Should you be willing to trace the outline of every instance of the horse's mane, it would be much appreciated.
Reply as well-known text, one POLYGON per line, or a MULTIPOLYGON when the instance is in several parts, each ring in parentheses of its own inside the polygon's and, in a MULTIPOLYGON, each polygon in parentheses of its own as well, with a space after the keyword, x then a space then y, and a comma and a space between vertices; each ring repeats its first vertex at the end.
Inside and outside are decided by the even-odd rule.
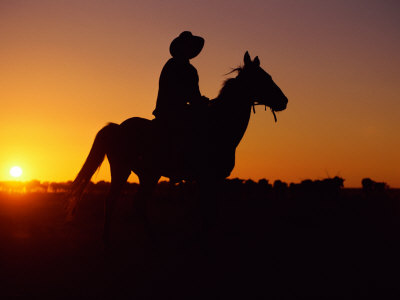
MULTIPOLYGON (((221 99, 225 97, 228 93, 230 91, 232 91, 231 87, 232 87, 236 79, 236 77, 234 78, 229 78, 224 81, 222 85, 222 87, 216 99, 221 99)), ((232 69, 233 70, 224 75, 228 75, 232 73, 237 72, 238 74, 239 75, 243 69, 243 67, 239 67, 232 69)))

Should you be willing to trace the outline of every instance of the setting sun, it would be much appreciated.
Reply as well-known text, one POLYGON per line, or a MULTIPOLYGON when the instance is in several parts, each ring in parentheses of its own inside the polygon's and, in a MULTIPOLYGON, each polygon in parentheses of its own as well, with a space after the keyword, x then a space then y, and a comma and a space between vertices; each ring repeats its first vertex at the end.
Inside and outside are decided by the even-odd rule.
POLYGON ((21 168, 19 166, 15 166, 11 168, 10 171, 10 175, 15 178, 16 178, 21 176, 23 172, 21 168))

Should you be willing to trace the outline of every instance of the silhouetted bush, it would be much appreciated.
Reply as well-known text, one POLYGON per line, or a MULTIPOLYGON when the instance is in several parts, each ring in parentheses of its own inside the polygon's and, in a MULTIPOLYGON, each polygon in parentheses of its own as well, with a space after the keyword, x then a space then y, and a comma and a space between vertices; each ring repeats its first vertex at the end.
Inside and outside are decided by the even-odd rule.
POLYGON ((363 191, 368 194, 373 193, 383 193, 389 188, 387 184, 384 182, 376 182, 369 178, 363 178, 361 182, 363 191))

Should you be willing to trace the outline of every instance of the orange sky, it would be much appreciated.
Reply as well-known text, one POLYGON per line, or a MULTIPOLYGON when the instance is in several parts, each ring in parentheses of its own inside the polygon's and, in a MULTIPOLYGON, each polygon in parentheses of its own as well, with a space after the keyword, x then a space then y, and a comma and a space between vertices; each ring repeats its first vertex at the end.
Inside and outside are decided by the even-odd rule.
MULTIPOLYGON (((169 42, 185 29, 204 37, 206 41, 203 52, 191 62, 199 71, 201 92, 211 98, 217 96, 225 74, 241 63, 245 50, 260 57, 262 67, 270 73, 289 99, 288 109, 278 114, 278 123, 274 123, 272 114, 261 107, 252 117, 249 128, 237 151, 236 166, 231 177, 274 180, 278 178, 290 182, 339 175, 346 179, 345 186, 359 186, 363 176, 386 182, 393 187, 400 187, 400 101, 400 23, 399 19, 400 5, 397 1, 188 1, 0 1, 0 181, 10 180, 9 169, 16 164, 25 170, 21 180, 64 181, 73 179, 87 155, 97 131, 109 121, 119 123, 132 116, 150 117, 154 108, 161 68, 169 57, 169 42)), ((93 180, 109 179, 108 168, 105 163, 93 180)))

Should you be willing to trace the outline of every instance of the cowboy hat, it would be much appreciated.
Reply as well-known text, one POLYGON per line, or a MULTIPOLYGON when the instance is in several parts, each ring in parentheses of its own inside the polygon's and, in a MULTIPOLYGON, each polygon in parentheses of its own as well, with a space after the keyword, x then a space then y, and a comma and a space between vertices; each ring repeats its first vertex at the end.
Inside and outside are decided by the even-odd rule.
POLYGON ((184 58, 190 59, 196 57, 201 51, 204 45, 204 38, 197 36, 193 36, 191 32, 187 31, 184 31, 176 38, 172 41, 169 48, 170 52, 173 57, 184 58))

